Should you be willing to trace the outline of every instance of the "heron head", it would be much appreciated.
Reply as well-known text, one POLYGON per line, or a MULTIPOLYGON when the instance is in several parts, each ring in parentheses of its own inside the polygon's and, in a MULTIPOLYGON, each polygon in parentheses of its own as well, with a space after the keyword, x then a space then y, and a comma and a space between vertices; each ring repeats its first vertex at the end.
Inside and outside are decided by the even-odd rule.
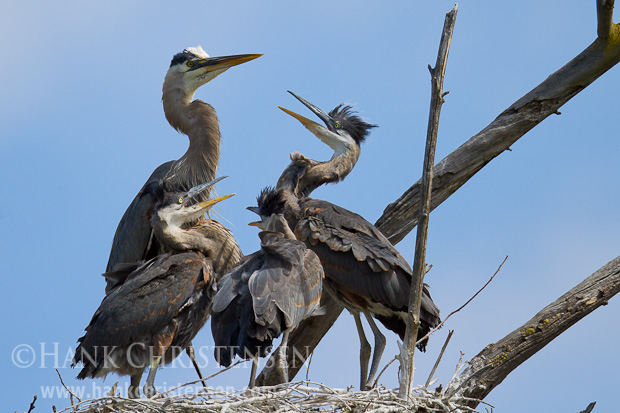
POLYGON ((273 214, 280 215, 284 213, 286 202, 283 191, 272 187, 263 188, 257 198, 257 206, 251 206, 246 208, 260 216, 260 221, 251 222, 249 226, 255 226, 263 230, 267 230, 269 219, 273 214))
POLYGON ((282 110, 296 119, 318 138, 332 148, 336 155, 348 151, 355 145, 359 146, 365 140, 371 129, 377 126, 366 122, 356 115, 351 106, 341 104, 328 113, 325 112, 313 104, 302 98, 289 90, 289 92, 314 113, 324 122, 325 126, 319 124, 305 117, 285 108, 277 106, 282 110))
POLYGON ((161 200, 156 208, 159 219, 172 225, 181 226, 186 223, 192 222, 198 220, 216 204, 236 194, 231 194, 213 198, 203 202, 197 202, 196 200, 199 194, 210 188, 218 182, 226 177, 224 176, 196 186, 185 192, 181 191, 162 192, 161 200))
POLYGON ((215 57, 211 57, 203 50, 201 46, 189 47, 176 54, 171 61, 170 68, 166 77, 166 81, 170 83, 175 82, 181 83, 183 89, 188 92, 192 93, 201 86, 210 81, 231 67, 250 61, 262 56, 262 54, 246 54, 215 57))

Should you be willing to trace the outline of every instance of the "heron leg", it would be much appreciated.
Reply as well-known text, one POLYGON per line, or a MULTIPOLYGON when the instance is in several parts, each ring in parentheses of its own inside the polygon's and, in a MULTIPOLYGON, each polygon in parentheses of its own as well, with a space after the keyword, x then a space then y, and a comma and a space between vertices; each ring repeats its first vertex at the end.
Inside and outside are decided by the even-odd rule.
POLYGON ((373 357, 370 371, 367 382, 367 387, 370 388, 374 387, 374 382, 378 369, 382 354, 386 345, 386 339, 379 329, 371 315, 367 312, 363 312, 373 332, 375 339, 375 345, 373 353, 373 357))
POLYGON ((255 386, 255 380, 257 368, 258 358, 258 356, 254 356, 252 359, 251 375, 250 380, 248 387, 250 389, 254 388, 255 386))
POLYGON ((132 375, 131 378, 130 386, 128 390, 128 397, 131 398, 140 398, 139 386, 142 374, 141 372, 140 374, 132 375))
POLYGON ((368 365, 371 353, 371 348, 366 338, 361 321, 359 312, 352 313, 353 314, 358 332, 360 343, 360 390, 365 390, 367 385, 368 365))
MULTIPOLYGON (((176 321, 174 321, 167 326, 153 337, 153 345, 151 348, 152 353, 151 356, 151 361, 149 373, 143 390, 146 397, 151 398, 157 393, 154 386, 154 381, 157 369, 166 353, 170 348, 172 342, 175 336, 178 325, 176 321)), ((170 357, 175 357, 173 350, 170 357)))
POLYGON ((159 356, 155 357, 151 363, 149 373, 145 384, 143 390, 146 398, 150 398, 154 396, 157 392, 154 386, 154 381, 157 370, 162 358, 163 357, 159 356))
POLYGON ((278 349, 277 362, 278 368, 282 374, 283 383, 288 383, 289 381, 288 367, 287 356, 287 349, 289 333, 288 329, 283 332, 283 338, 279 348, 278 349))
POLYGON ((202 384, 206 391, 206 385, 205 381, 195 357, 195 353, 194 350, 193 345, 190 341, 190 343, 186 349, 186 352, 192 363, 202 384))

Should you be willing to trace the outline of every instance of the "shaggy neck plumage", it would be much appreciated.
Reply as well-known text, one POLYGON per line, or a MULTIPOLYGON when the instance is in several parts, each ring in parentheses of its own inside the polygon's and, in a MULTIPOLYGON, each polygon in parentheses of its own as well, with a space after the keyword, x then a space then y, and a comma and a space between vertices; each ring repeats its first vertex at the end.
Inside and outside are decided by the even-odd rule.
POLYGON ((360 146, 356 144, 349 148, 345 151, 340 153, 335 153, 329 161, 324 162, 320 162, 308 169, 306 173, 300 178, 297 188, 297 191, 300 196, 309 196, 310 193, 320 186, 327 183, 335 183, 343 180, 352 170, 358 161, 361 151, 360 146))
POLYGON ((361 151, 360 146, 357 144, 350 147, 345 152, 335 153, 329 161, 321 162, 307 158, 300 154, 296 153, 291 156, 292 161, 283 172, 280 177, 276 187, 288 192, 288 194, 299 198, 310 195, 310 193, 323 184, 341 181, 350 173, 358 161, 361 151))
POLYGON ((241 250, 230 231, 216 221, 206 219, 200 220, 187 229, 161 218, 158 214, 155 214, 152 223, 155 235, 162 247, 163 252, 195 251, 201 253, 206 257, 212 260, 214 269, 220 277, 242 258, 241 250))

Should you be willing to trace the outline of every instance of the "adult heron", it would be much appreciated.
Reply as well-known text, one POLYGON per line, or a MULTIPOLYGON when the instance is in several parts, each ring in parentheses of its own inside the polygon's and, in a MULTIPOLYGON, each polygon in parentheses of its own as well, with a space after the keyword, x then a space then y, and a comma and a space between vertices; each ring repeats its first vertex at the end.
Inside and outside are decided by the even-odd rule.
POLYGON ((218 278, 243 256, 231 232, 216 221, 200 218, 216 203, 231 196, 229 195, 201 202, 195 201, 213 185, 213 181, 194 188, 187 192, 165 192, 160 183, 150 183, 144 191, 157 200, 152 219, 154 235, 164 248, 164 253, 143 263, 129 265, 105 275, 113 286, 99 306, 86 329, 86 333, 80 340, 72 363, 82 362, 83 367, 78 375, 78 379, 104 377, 111 372, 131 376, 130 397, 139 397, 139 384, 144 370, 151 366, 144 390, 145 396, 155 395, 154 380, 158 366, 169 363, 187 347, 208 318, 218 278))
MULTIPOLYGON (((360 358, 360 389, 366 389, 373 386, 386 340, 374 321, 373 317, 380 321, 385 327, 397 333, 403 340, 405 332, 409 293, 412 279, 412 271, 408 263, 380 231, 360 215, 326 201, 313 199, 303 195, 324 183, 343 179, 351 170, 359 157, 361 144, 373 126, 368 124, 352 113, 351 108, 339 106, 328 114, 309 102, 292 94, 319 117, 326 125, 321 125, 287 109, 280 108, 298 120, 316 136, 335 150, 329 162, 317 162, 298 155, 293 155, 293 162, 282 175, 275 190, 262 192, 257 212, 264 221, 277 211, 272 207, 282 205, 288 222, 298 239, 318 255, 325 272, 325 288, 338 301, 353 314, 361 343, 360 358), (364 334, 360 314, 364 314, 375 336, 375 344, 369 371, 371 348, 364 334)), ((440 323, 439 310, 433 302, 425 285, 420 315, 421 323, 419 336, 423 336, 440 323)), ((424 352, 428 339, 417 345, 424 352)))
MULTIPOLYGON (((130 263, 154 257, 161 252, 158 240, 153 238, 152 218, 156 201, 145 189, 152 183, 162 181, 164 191, 170 192, 187 191, 200 183, 213 180, 217 170, 219 155, 220 135, 219 124, 215 110, 210 104, 193 98, 196 90, 233 66, 258 58, 262 54, 247 54, 218 57, 211 57, 200 46, 187 48, 174 56, 164 80, 162 101, 166 118, 171 126, 189 137, 189 146, 186 152, 180 159, 167 162, 156 168, 125 212, 119 224, 115 234, 106 271, 113 271, 118 263, 130 263)), ((197 196, 200 201, 208 199, 210 190, 208 189, 197 196)))
POLYGON ((288 382, 285 350, 287 345, 289 333, 297 327, 302 320, 314 314, 319 307, 324 275, 319 259, 304 243, 296 240, 282 214, 274 214, 264 222, 250 223, 263 229, 259 234, 262 249, 247 257, 220 280, 217 293, 213 301, 211 325, 215 344, 215 357, 220 365, 229 366, 236 355, 253 361, 249 389, 254 387, 258 357, 264 357, 271 349, 273 339, 283 335, 278 362, 284 364, 281 369, 284 374, 283 381, 288 382))

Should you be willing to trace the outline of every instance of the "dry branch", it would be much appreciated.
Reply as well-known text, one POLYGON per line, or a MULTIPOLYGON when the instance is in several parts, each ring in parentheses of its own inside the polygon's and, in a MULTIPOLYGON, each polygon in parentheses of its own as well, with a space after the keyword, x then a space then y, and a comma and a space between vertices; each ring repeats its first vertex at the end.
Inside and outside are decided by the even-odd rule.
POLYGON ((614 0, 597 0, 597 16, 598 26, 597 33, 600 38, 608 38, 612 33, 613 23, 612 19, 613 15, 614 0))
POLYGON ((27 413, 31 413, 34 409, 35 407, 35 403, 37 399, 37 395, 34 395, 33 399, 30 405, 27 413))
POLYGON ((434 374, 436 371, 445 351, 454 332, 454 330, 449 330, 449 333, 433 367, 430 372, 426 382, 424 386, 426 388, 428 388, 430 384, 434 374))
POLYGON ((433 169, 441 108, 444 101, 443 85, 448 55, 458 9, 456 4, 453 9, 446 15, 435 67, 429 69, 431 76, 431 100, 422 178, 421 199, 418 215, 418 227, 411 284, 409 296, 408 315, 406 322, 406 330, 400 355, 401 372, 399 397, 408 400, 413 385, 414 365, 414 354, 419 328, 421 324, 420 315, 420 309, 422 302, 426 261, 425 259, 430 211, 431 193, 433 174, 433 169))
POLYGON ((591 402, 586 408, 586 409, 578 413, 591 413, 596 404, 596 402, 591 402))
MULTIPOLYGON (((604 73, 620 61, 620 30, 617 24, 610 23, 610 31, 605 32, 606 22, 611 20, 612 1, 597 0, 599 37, 581 53, 504 111, 490 124, 438 163, 433 169, 434 175, 431 204, 431 210, 438 206, 463 185, 489 162, 511 146, 521 137, 551 114, 556 113, 559 108, 604 73)), ((417 224, 416 214, 419 209, 421 183, 419 180, 397 200, 388 206, 374 225, 395 245, 402 240, 417 224)), ((323 315, 311 318, 309 322, 305 321, 289 336, 289 348, 297 347, 300 352, 309 355, 338 318, 343 309, 328 296, 323 303, 329 310, 323 315)), ((273 384, 275 379, 273 370, 263 370, 257 379, 258 383, 273 384)), ((289 377, 293 379, 301 366, 298 360, 289 359, 289 377)))
MULTIPOLYGON (((613 7, 613 1, 598 1, 606 6, 599 9, 599 33, 609 22, 611 29, 606 31, 612 34, 599 37, 580 54, 503 112, 489 125, 458 148, 435 166, 434 173, 432 209, 437 207, 489 162, 507 149, 526 133, 550 115, 557 112, 559 108, 604 73, 620 61, 620 38, 618 25, 611 23, 611 15, 605 11, 613 7)), ((377 222, 377 226, 386 234, 392 243, 396 243, 403 239, 417 224, 417 212, 419 208, 421 181, 418 181, 397 200, 388 206, 377 222)))
POLYGON ((435 327, 424 336, 418 339, 416 345, 429 337, 436 331, 440 329, 452 316, 460 311, 478 296, 493 280, 497 274, 498 274, 508 258, 507 255, 496 271, 484 285, 471 297, 462 305, 458 308, 450 313, 435 327))
MULTIPOLYGON (((607 304, 609 299, 620 291, 620 256, 610 262, 565 294, 539 312, 530 320, 497 342, 487 346, 469 362, 469 366, 457 379, 452 381, 444 390, 447 396, 458 396, 483 399, 512 371, 566 330, 587 315, 599 307, 607 304)), ((476 404, 469 405, 475 408, 476 404)))

